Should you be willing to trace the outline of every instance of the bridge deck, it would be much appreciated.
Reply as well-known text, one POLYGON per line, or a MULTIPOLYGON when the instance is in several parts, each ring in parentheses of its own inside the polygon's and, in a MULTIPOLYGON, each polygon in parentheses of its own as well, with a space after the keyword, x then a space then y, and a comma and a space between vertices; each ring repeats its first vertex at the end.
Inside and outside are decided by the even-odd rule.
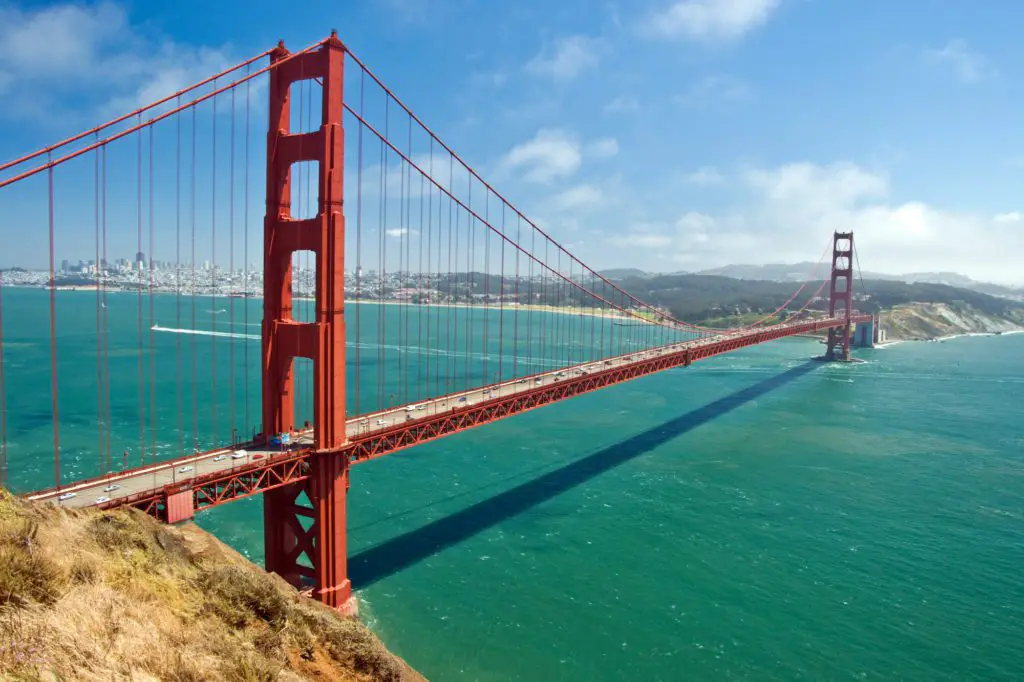
MULTIPOLYGON (((610 385, 774 339, 841 326, 843 319, 833 318, 783 324, 743 333, 725 334, 653 348, 524 377, 353 418, 345 422, 349 442, 343 449, 355 464, 449 434, 610 385)), ((241 456, 233 448, 222 448, 149 465, 26 495, 29 500, 52 501, 67 507, 100 506, 104 508, 127 505, 138 506, 159 516, 167 493, 192 489, 196 510, 257 493, 306 478, 305 460, 312 454, 312 431, 294 433, 291 447, 270 448, 265 441, 240 444, 241 456), (73 492, 67 500, 57 498, 73 492)), ((859 315, 852 320, 857 322, 871 318, 859 315)))

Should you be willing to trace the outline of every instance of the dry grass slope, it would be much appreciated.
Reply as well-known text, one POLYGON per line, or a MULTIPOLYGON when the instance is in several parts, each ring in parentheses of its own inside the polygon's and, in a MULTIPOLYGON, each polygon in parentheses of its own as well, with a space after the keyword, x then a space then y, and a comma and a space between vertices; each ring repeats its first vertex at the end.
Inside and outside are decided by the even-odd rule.
POLYGON ((424 679, 383 646, 366 627, 302 597, 279 577, 267 574, 195 526, 167 527, 132 509, 113 512, 73 511, 27 505, 0 489, 0 680, 162 680, 187 682, 212 680, 279 681, 300 680, 404 681, 424 679))

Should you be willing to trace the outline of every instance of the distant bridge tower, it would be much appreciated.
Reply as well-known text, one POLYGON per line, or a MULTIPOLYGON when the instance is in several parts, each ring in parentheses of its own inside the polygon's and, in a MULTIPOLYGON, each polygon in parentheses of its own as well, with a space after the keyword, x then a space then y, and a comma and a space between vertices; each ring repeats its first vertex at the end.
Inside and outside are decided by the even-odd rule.
POLYGON ((849 361, 851 344, 851 319, 853 299, 853 277, 852 268, 854 243, 853 232, 835 232, 834 236, 829 311, 831 317, 843 314, 846 322, 842 327, 829 329, 825 360, 849 361))
POLYGON ((342 130, 344 46, 334 33, 319 49, 292 57, 281 43, 271 54, 272 63, 289 59, 270 71, 266 214, 264 230, 264 315, 262 332, 263 432, 267 437, 296 431, 293 366, 295 357, 307 357, 313 362, 313 449, 308 480, 267 490, 264 503, 265 561, 266 569, 277 573, 299 588, 312 588, 315 599, 335 608, 352 607, 346 561, 346 499, 349 482, 349 462, 340 449, 347 443, 345 413, 344 236, 343 198, 344 140, 342 130), (298 323, 292 316, 292 253, 302 250, 314 252, 316 269, 315 322, 298 323), (304 133, 291 133, 290 110, 290 87, 301 80, 316 78, 322 83, 322 120, 318 130, 304 133), (291 212, 291 170, 299 162, 317 162, 319 175, 318 215, 308 219, 297 219, 291 212))

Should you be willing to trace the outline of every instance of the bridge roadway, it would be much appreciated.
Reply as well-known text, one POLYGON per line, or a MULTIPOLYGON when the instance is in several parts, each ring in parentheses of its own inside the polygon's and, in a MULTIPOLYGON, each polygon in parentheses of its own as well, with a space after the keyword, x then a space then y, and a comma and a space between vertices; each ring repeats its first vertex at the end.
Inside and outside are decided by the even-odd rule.
MULTIPOLYGON (((386 432, 413 421, 427 421, 430 417, 459 412, 474 405, 497 401, 594 374, 612 371, 664 356, 677 355, 689 350, 697 355, 696 360, 781 337, 839 326, 843 320, 837 319, 805 320, 762 328, 754 332, 723 334, 657 347, 505 381, 500 383, 430 399, 417 404, 403 405, 346 420, 346 430, 349 440, 364 439, 378 432, 386 432), (777 332, 759 340, 753 338, 766 332, 777 332)), ((219 472, 250 469, 286 458, 312 446, 312 429, 293 434, 293 445, 287 449, 269 447, 263 443, 244 443, 232 448, 221 448, 123 471, 61 487, 28 494, 27 499, 35 501, 50 501, 66 507, 115 506, 125 498, 137 498, 147 492, 172 487, 183 487, 194 478, 204 479, 219 472)), ((670 366, 679 366, 690 363, 678 362, 670 366)))

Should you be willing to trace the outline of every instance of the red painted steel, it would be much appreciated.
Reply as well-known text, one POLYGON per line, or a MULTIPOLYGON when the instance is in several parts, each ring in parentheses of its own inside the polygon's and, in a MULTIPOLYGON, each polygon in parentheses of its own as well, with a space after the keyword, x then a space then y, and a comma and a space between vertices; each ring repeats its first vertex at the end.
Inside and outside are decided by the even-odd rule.
POLYGON ((831 328, 828 333, 826 358, 850 361, 850 330, 853 302, 853 232, 834 232, 831 279, 829 316, 834 318, 840 307, 846 323, 838 328, 831 328))
POLYGON ((193 502, 193 495, 187 490, 177 492, 169 493, 166 500, 166 519, 168 523, 174 523, 193 518, 195 509, 193 502))
MULTIPOLYGON (((314 443, 310 479, 304 487, 294 484, 283 487, 267 497, 265 510, 266 566, 300 586, 311 577, 317 599, 333 607, 343 607, 351 594, 346 568, 345 527, 348 460, 338 452, 346 442, 345 417, 344 232, 343 199, 344 151, 342 94, 345 47, 334 33, 317 51, 304 55, 270 71, 270 127, 267 160, 267 210, 264 235, 263 402, 263 436, 295 432, 294 358, 307 357, 313 361, 313 389, 314 443), (300 324, 292 316, 292 255, 301 249, 314 252, 316 260, 316 322, 300 324), (290 133, 290 89, 298 81, 317 78, 323 87, 321 127, 314 132, 290 133), (312 219, 298 220, 291 214, 291 169, 296 162, 318 163, 319 179, 318 213, 312 219), (300 534, 298 517, 312 514, 313 526, 300 534), (296 504, 298 493, 305 492, 312 506, 307 509, 296 504), (303 556, 311 565, 312 574, 299 560, 303 556)), ((281 62, 289 56, 282 43, 271 54, 272 62, 281 62)))

